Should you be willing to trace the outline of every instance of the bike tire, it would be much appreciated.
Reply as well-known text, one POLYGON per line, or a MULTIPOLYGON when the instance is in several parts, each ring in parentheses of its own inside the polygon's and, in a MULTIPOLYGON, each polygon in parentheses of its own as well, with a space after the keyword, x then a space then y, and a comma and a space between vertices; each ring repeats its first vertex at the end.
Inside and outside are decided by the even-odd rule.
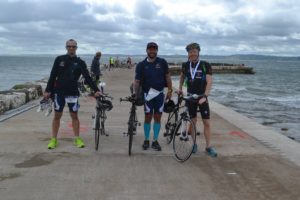
POLYGON ((100 130, 100 120, 98 114, 95 119, 96 120, 95 125, 95 150, 98 150, 99 147, 100 133, 101 135, 100 130))
POLYGON ((184 162, 189 159, 191 155, 193 152, 194 145, 196 144, 196 128, 194 123, 191 119, 187 118, 183 118, 178 123, 174 132, 173 141, 173 150, 175 159, 180 162, 184 162), (194 133, 194 135, 192 134, 188 134, 188 124, 190 124, 192 133, 194 133))
POLYGON ((133 132, 127 134, 129 134, 129 147, 128 152, 129 156, 131 156, 132 150, 132 146, 133 136, 133 132))
POLYGON ((134 133, 133 134, 134 129, 134 125, 136 118, 136 116, 134 115, 130 117, 128 132, 129 140, 128 152, 129 156, 131 156, 132 150, 133 135, 134 133))
POLYGON ((169 144, 171 143, 173 139, 174 131, 176 124, 178 114, 177 112, 173 112, 169 114, 167 123, 166 123, 165 127, 165 131, 164 135, 166 138, 166 143, 169 144))

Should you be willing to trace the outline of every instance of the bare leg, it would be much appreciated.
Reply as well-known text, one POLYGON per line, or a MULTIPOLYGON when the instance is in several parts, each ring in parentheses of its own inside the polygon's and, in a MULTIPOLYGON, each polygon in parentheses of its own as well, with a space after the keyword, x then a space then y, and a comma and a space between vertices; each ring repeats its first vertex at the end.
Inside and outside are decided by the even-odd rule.
POLYGON ((211 124, 210 119, 203 119, 204 129, 204 133, 206 141, 206 147, 210 147, 211 135, 211 124))
POLYGON ((53 138, 57 138, 58 132, 60 125, 60 120, 63 114, 63 112, 54 112, 54 117, 52 123, 52 136, 53 138))
POLYGON ((70 115, 72 119, 72 123, 74 134, 77 138, 79 135, 80 126, 80 122, 78 117, 78 113, 76 112, 70 112, 70 115))
POLYGON ((151 123, 153 115, 152 113, 148 113, 150 114, 145 114, 145 123, 151 123))
POLYGON ((161 123, 161 120, 162 114, 154 114, 154 122, 157 123, 161 123))
POLYGON ((195 129, 196 132, 192 132, 190 124, 189 127, 188 132, 192 134, 193 138, 194 139, 195 139, 197 130, 197 117, 191 119, 194 123, 195 127, 196 131, 195 129))

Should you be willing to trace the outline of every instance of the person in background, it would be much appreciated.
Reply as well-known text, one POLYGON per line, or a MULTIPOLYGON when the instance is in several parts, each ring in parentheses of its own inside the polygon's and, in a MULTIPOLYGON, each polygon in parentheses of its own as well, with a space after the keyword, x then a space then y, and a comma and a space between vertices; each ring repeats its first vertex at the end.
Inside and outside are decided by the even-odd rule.
POLYGON ((93 60, 91 65, 91 69, 92 77, 95 77, 95 80, 94 80, 97 86, 99 84, 99 80, 101 75, 102 75, 101 73, 100 66, 101 52, 96 52, 96 53, 93 60))
POLYGON ((111 56, 109 59, 109 72, 112 68, 113 70, 114 64, 114 60, 111 56))
POLYGON ((127 66, 129 70, 132 66, 132 62, 131 57, 128 56, 127 61, 127 66))

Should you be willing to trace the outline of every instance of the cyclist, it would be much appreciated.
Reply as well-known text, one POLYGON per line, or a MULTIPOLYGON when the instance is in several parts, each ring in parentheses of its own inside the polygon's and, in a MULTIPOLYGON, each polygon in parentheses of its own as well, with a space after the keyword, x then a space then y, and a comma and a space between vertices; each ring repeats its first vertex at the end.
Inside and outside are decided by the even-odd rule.
POLYGON ((147 56, 144 60, 137 65, 135 75, 135 94, 137 94, 137 89, 141 83, 146 101, 144 105, 145 114, 144 129, 145 138, 144 142, 142 146, 145 151, 150 147, 150 143, 149 139, 150 137, 151 121, 154 116, 153 133, 154 131, 153 141, 151 147, 156 150, 161 151, 161 147, 158 142, 158 138, 161 126, 161 118, 163 110, 165 96, 163 91, 165 86, 169 87, 168 88, 167 99, 170 99, 172 95, 172 82, 170 77, 168 64, 165 59, 157 57, 158 45, 153 42, 148 43, 146 48, 147 56))
POLYGON ((64 107, 67 102, 72 120, 72 124, 75 137, 74 144, 78 147, 82 149, 85 145, 83 141, 79 136, 80 124, 78 117, 78 110, 80 106, 78 101, 79 93, 77 83, 80 76, 82 74, 89 85, 95 92, 96 97, 101 95, 99 90, 89 75, 87 68, 86 63, 82 60, 76 55, 77 46, 77 42, 73 39, 69 39, 66 43, 67 54, 56 57, 51 72, 44 94, 44 96, 47 100, 49 97, 53 98, 54 104, 54 117, 52 123, 52 137, 48 145, 48 149, 52 149, 56 148, 57 144, 57 137, 60 124, 60 120, 62 116, 64 107))
POLYGON ((114 60, 111 56, 109 59, 109 72, 110 70, 110 69, 114 67, 115 60, 114 62, 114 60))
POLYGON ((131 57, 128 56, 127 61, 127 68, 129 68, 130 69, 132 65, 132 62, 131 57))
MULTIPOLYGON (((188 102, 187 104, 190 116, 196 126, 197 118, 197 107, 199 107, 204 126, 204 133, 206 141, 206 149, 207 154, 213 157, 217 157, 217 152, 211 145, 211 129, 210 112, 208 100, 208 96, 210 92, 212 84, 212 69, 209 63, 205 61, 200 60, 200 45, 197 43, 191 43, 186 46, 186 50, 188 53, 188 61, 182 64, 182 71, 180 77, 179 89, 179 93, 182 93, 182 87, 185 81, 187 86, 187 92, 190 94, 197 94, 199 95, 204 94, 204 97, 197 102, 188 102)), ((196 143, 193 149, 193 152, 196 153, 197 149, 197 145, 196 143)))

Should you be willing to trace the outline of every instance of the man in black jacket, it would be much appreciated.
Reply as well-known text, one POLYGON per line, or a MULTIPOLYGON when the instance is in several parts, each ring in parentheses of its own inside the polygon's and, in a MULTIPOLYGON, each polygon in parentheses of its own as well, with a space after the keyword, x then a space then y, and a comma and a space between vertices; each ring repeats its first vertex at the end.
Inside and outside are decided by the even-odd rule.
POLYGON ((101 52, 96 52, 96 55, 95 55, 91 65, 91 71, 92 73, 95 77, 95 82, 98 83, 99 81, 100 76, 102 75, 100 69, 100 64, 101 52))
POLYGON ((74 144, 78 147, 82 149, 85 145, 83 141, 79 136, 80 124, 78 117, 78 110, 80 106, 78 101, 79 95, 78 87, 77 83, 80 76, 82 74, 90 87, 95 91, 96 96, 102 95, 99 90, 89 75, 87 68, 86 63, 82 60, 76 55, 77 45, 77 41, 71 39, 66 42, 67 55, 58 56, 55 60, 47 85, 44 95, 46 99, 50 97, 54 100, 54 117, 52 123, 52 137, 48 145, 48 149, 52 149, 56 148, 57 144, 57 136, 60 124, 60 120, 62 116, 64 107, 67 102, 72 120, 72 124, 75 137, 74 144))

